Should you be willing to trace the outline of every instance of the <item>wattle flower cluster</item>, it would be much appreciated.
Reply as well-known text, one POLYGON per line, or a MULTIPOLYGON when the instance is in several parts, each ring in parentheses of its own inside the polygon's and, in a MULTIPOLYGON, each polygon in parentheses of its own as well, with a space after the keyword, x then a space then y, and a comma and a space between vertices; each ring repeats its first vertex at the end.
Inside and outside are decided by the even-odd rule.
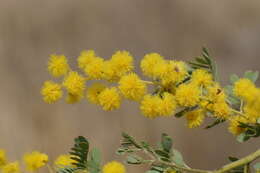
POLYGON ((260 89, 255 86, 253 82, 243 78, 234 83, 233 90, 234 95, 240 99, 243 104, 238 111, 229 101, 227 93, 225 91, 215 79, 211 71, 204 68, 194 68, 187 63, 171 59, 167 59, 156 53, 145 54, 140 63, 141 71, 145 80, 141 78, 138 74, 134 72, 134 60, 132 55, 126 51, 118 51, 113 54, 110 59, 99 58, 93 50, 90 50, 81 52, 77 60, 79 71, 72 70, 69 65, 64 55, 51 55, 48 65, 48 70, 51 75, 56 78, 61 78, 61 82, 47 81, 43 84, 41 92, 44 101, 48 103, 54 103, 66 94, 66 103, 76 103, 86 98, 89 102, 100 106, 107 111, 118 109, 124 99, 131 100, 140 103, 140 109, 143 115, 148 118, 165 117, 176 115, 182 111, 187 120, 187 125, 190 129, 201 125, 206 117, 211 117, 221 120, 226 120, 230 122, 229 131, 236 135, 241 133, 246 129, 240 127, 240 122, 247 123, 255 123, 260 116, 260 89))

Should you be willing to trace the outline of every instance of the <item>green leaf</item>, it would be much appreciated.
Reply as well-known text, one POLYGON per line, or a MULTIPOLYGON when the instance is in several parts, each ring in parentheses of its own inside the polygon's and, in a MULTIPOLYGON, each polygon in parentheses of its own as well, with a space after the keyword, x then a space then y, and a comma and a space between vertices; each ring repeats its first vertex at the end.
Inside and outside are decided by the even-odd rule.
POLYGON ((161 157, 169 158, 170 157, 168 152, 161 150, 155 150, 155 153, 161 157))
POLYGON ((216 119, 216 120, 204 128, 207 129, 208 129, 213 127, 217 125, 226 121, 227 120, 221 119, 216 119))
POLYGON ((173 150, 173 157, 172 158, 174 162, 175 163, 180 166, 185 166, 185 163, 184 163, 182 155, 178 150, 174 149, 173 150))
POLYGON ((260 118, 258 118, 257 121, 258 124, 260 124, 260 118))
POLYGON ((73 173, 78 170, 81 170, 78 168, 74 168, 64 167, 66 168, 61 168, 57 170, 57 173, 73 173))
POLYGON ((159 171, 153 170, 149 170, 144 173, 162 173, 159 171))
POLYGON ((127 158, 127 163, 130 164, 141 164, 143 159, 138 156, 134 155, 129 155, 127 158))
POLYGON ((258 80, 259 72, 258 71, 252 72, 254 71, 247 71, 244 73, 244 77, 251 80, 252 82, 256 82, 257 78, 258 80))
POLYGON ((164 151, 168 152, 168 154, 171 150, 173 142, 172 143, 172 138, 168 135, 164 133, 163 133, 161 137, 161 145, 164 151))
POLYGON ((235 83, 238 79, 239 81, 239 77, 235 74, 232 74, 231 76, 230 74, 230 81, 232 84, 235 83))
POLYGON ((73 148, 71 148, 71 152, 68 152, 72 155, 71 159, 76 161, 77 162, 73 163, 76 167, 82 169, 86 168, 87 160, 89 149, 89 144, 87 140, 87 139, 82 136, 80 136, 74 139, 74 141, 75 143, 73 148))
POLYGON ((100 151, 96 148, 93 148, 90 153, 90 159, 87 164, 88 165, 88 169, 90 173, 99 173, 101 169, 100 167, 101 165, 101 155, 100 151))
POLYGON ((100 163, 101 161, 101 154, 99 149, 95 148, 94 147, 90 153, 91 159, 92 160, 97 163, 100 163))
POLYGON ((260 170, 260 162, 257 163, 253 166, 255 170, 260 170))
POLYGON ((189 107, 185 108, 177 113, 176 112, 175 117, 179 118, 185 115, 185 113, 192 111, 198 108, 198 106, 193 106, 195 107, 189 107))
POLYGON ((228 159, 232 162, 239 160, 239 159, 235 157, 229 156, 228 159))
POLYGON ((241 133, 241 134, 237 136, 237 141, 241 143, 242 143, 248 140, 250 137, 247 136, 245 132, 243 133, 241 133))

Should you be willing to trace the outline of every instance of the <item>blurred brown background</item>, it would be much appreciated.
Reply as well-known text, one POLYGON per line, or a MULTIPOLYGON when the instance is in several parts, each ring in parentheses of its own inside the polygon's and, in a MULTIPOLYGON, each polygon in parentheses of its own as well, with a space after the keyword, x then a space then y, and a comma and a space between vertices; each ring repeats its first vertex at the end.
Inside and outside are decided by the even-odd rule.
MULTIPOLYGON (((183 154, 188 164, 196 168, 212 169, 217 168, 227 162, 227 156, 243 156, 259 148, 259 139, 250 141, 244 144, 237 143, 234 137, 227 132, 226 125, 221 125, 208 131, 201 129, 191 130, 184 126, 186 121, 172 118, 149 120, 143 117, 139 112, 137 104, 125 102, 120 110, 112 112, 104 112, 99 108, 84 101, 75 105, 67 105, 62 101, 53 105, 48 105, 43 102, 39 93, 43 81, 50 78, 46 70, 46 64, 50 53, 63 53, 69 57, 71 63, 75 63, 80 51, 84 49, 95 49, 100 56, 109 58, 112 53, 116 50, 124 49, 129 51, 137 58, 137 63, 144 54, 150 52, 157 52, 166 57, 173 57, 183 60, 187 60, 200 54, 201 46, 205 45, 210 48, 220 67, 223 83, 227 82, 228 74, 233 73, 242 74, 246 69, 260 70, 260 20, 260 1, 233 0, 229 1, 221 0, 216 1, 196 0, 95 0, 0 0, 0 108, 1 112, 0 131, 0 147, 8 150, 11 159, 19 158, 25 152, 35 149, 48 153, 53 159, 57 155, 68 151, 75 136, 83 135, 89 138, 92 144, 102 149, 104 162, 114 159, 120 159, 114 152, 119 144, 121 131, 126 131, 140 139, 152 142, 158 141, 162 132, 170 134, 174 139, 174 144, 183 154)), ((127 172, 143 172, 145 171, 130 165, 127 172)))

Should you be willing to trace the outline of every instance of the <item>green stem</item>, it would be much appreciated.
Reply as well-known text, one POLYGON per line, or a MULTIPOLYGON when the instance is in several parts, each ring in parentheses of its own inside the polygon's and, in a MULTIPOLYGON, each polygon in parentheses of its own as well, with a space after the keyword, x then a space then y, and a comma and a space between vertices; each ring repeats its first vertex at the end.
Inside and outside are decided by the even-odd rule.
POLYGON ((255 160, 259 158, 260 158, 260 149, 257 150, 257 151, 243 158, 229 164, 228 164, 217 170, 212 171, 208 170, 204 170, 198 169, 189 168, 181 167, 175 164, 176 163, 171 163, 163 161, 159 159, 159 160, 155 157, 157 161, 158 162, 170 167, 178 169, 182 171, 194 173, 224 173, 240 166, 245 165, 246 169, 245 167, 244 172, 245 170, 248 171, 244 173, 249 173, 249 163, 250 163, 255 160))
POLYGON ((231 163, 224 166, 216 171, 214 172, 217 173, 223 173, 235 168, 240 166, 245 165, 259 158, 260 158, 260 149, 257 150, 257 151, 243 158, 231 163))

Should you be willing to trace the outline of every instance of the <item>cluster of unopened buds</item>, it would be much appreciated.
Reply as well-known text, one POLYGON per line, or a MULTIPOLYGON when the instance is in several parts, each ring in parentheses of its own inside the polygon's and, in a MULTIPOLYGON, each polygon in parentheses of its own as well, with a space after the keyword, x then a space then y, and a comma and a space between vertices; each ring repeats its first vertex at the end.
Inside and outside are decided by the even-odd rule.
POLYGON ((232 85, 223 88, 218 82, 213 62, 205 49, 202 56, 192 63, 188 63, 171 59, 166 59, 157 53, 151 53, 144 55, 140 62, 140 66, 142 74, 142 79, 134 70, 134 58, 128 51, 118 51, 114 53, 110 59, 104 59, 100 57, 92 50, 82 51, 77 59, 78 65, 78 71, 72 69, 68 63, 67 58, 63 55, 51 54, 48 64, 48 70, 51 75, 62 81, 46 81, 43 85, 41 92, 44 101, 48 103, 54 103, 66 95, 66 103, 76 103, 85 98, 91 103, 101 106, 104 110, 109 111, 114 110, 119 108, 123 99, 131 100, 139 103, 141 112, 144 116, 149 118, 164 117, 170 117, 174 115, 178 117, 184 116, 187 120, 187 127, 192 128, 199 127, 207 116, 216 119, 216 124, 225 121, 229 121, 229 131, 235 135, 239 135, 249 128, 245 125, 259 123, 260 113, 260 89, 255 86, 254 81, 257 73, 248 72, 246 77, 240 78, 236 76, 232 76, 232 85))

